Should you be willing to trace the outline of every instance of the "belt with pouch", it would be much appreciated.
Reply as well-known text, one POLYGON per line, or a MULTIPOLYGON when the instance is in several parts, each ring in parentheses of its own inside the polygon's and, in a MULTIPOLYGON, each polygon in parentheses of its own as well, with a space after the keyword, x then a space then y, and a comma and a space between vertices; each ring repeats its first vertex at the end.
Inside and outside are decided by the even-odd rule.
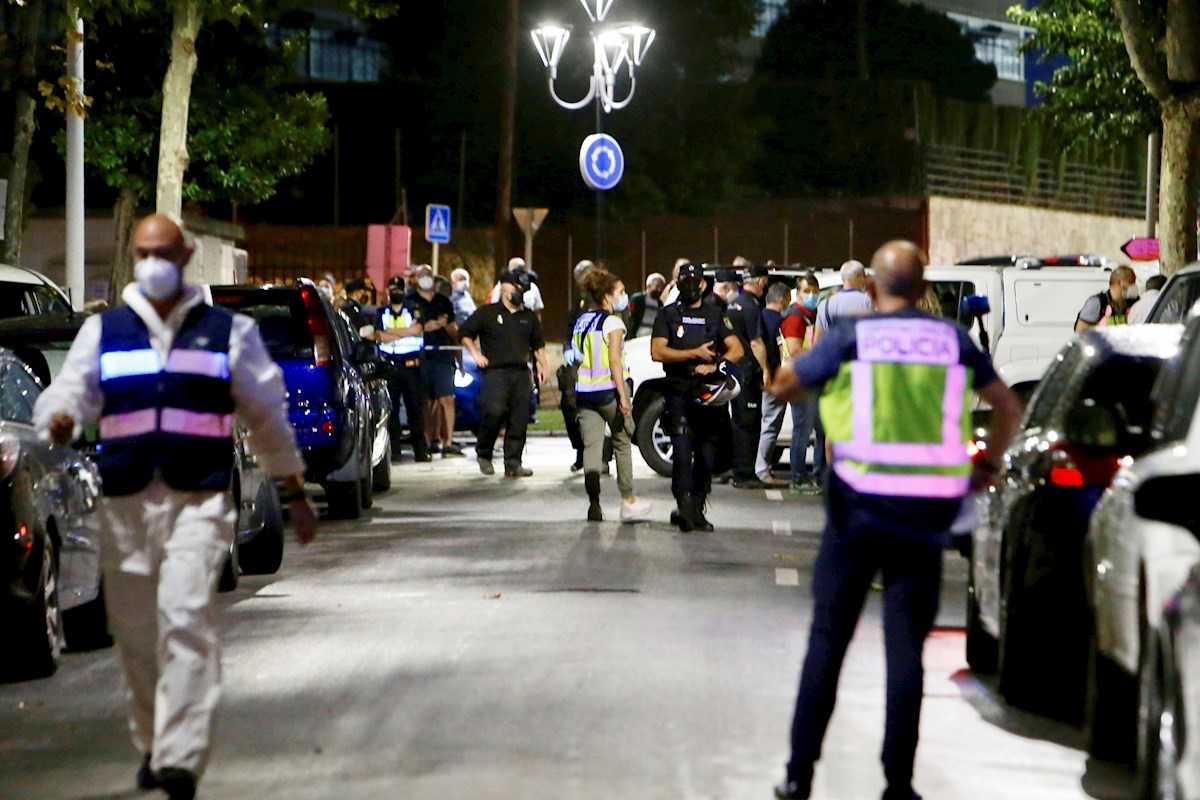
POLYGON ((407 356, 388 356, 389 360, 394 367, 413 368, 419 367, 421 363, 421 359, 419 355, 407 356))

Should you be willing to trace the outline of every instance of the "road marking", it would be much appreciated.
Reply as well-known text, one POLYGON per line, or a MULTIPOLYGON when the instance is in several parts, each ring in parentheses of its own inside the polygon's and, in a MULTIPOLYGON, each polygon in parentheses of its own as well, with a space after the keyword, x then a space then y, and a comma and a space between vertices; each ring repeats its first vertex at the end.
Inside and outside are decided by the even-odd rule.
POLYGON ((783 501, 783 495, 782 490, 772 489, 770 490, 765 490, 765 494, 767 499, 773 501, 783 501))
POLYGON ((779 586, 799 586, 799 570, 791 568, 775 568, 775 583, 779 586))
POLYGON ((790 521, 782 520, 776 520, 772 522, 773 533, 778 536, 792 536, 792 527, 790 521))

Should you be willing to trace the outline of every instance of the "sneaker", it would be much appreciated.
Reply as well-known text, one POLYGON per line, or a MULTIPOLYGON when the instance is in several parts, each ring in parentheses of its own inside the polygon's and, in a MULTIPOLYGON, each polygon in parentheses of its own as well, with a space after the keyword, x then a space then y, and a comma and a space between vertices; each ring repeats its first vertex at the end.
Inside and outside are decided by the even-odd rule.
POLYGON ((757 477, 745 479, 733 478, 732 485, 738 489, 761 490, 770 488, 769 484, 764 482, 757 477))
POLYGON ((453 458, 464 457, 465 454, 462 448, 453 444, 448 444, 442 447, 442 455, 443 459, 448 458, 453 458))
POLYGON ((505 472, 505 478, 523 478, 530 477, 534 474, 531 469, 523 467, 516 467, 510 468, 506 467, 505 472))
POLYGON ((593 500, 589 505, 587 518, 589 522, 603 522, 604 518, 602 509, 599 503, 593 500))
POLYGON ((810 792, 802 788, 799 783, 792 781, 786 781, 774 787, 774 797, 778 800, 807 800, 810 796, 810 792))
POLYGON ((486 476, 491 476, 495 474, 495 468, 491 460, 481 457, 477 458, 477 463, 482 474, 486 476))
POLYGON ((159 778, 151 768, 151 754, 146 754, 136 774, 136 785, 139 790, 144 791, 151 791, 160 788, 159 778))
POLYGON ((440 442, 432 442, 427 447, 427 452, 432 455, 439 454, 442 450, 440 442))
POLYGON ((646 521, 651 515, 653 506, 650 501, 638 498, 635 498, 633 502, 622 501, 620 511, 620 518, 622 522, 646 521))
POLYGON ((433 460, 431 455, 427 453, 419 455, 414 455, 414 461, 418 463, 429 463, 433 460))
POLYGON ((570 467, 570 473, 577 473, 583 470, 584 466, 581 454, 576 460, 570 467))
POLYGON ((165 791, 169 800, 193 800, 196 793, 196 776, 191 772, 183 769, 166 767, 160 770, 158 774, 160 788, 165 791))

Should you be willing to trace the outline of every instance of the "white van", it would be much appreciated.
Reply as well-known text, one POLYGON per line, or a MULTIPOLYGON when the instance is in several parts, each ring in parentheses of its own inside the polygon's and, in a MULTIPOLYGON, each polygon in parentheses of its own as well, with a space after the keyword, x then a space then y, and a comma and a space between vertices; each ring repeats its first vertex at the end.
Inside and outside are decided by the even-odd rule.
MULTIPOLYGON (((1111 271, 1107 268, 1078 266, 1064 267, 1036 267, 1032 261, 1013 266, 952 266, 927 268, 925 275, 937 297, 943 315, 969 329, 973 340, 991 354, 1001 378, 1026 400, 1056 354, 1070 337, 1079 311, 1088 297, 1107 290, 1111 271), (980 319, 970 318, 964 300, 973 295, 986 298, 991 311, 980 319)), ((634 384, 635 441, 645 461, 661 475, 671 475, 670 441, 661 427, 663 368, 650 357, 650 337, 642 337, 626 342, 626 359, 634 384)), ((815 271, 824 292, 840 285, 840 273, 830 268, 815 271)), ((791 419, 787 413, 776 449, 777 457, 790 445, 791 419)), ((782 269, 772 270, 772 280, 793 280, 807 270, 782 269)))

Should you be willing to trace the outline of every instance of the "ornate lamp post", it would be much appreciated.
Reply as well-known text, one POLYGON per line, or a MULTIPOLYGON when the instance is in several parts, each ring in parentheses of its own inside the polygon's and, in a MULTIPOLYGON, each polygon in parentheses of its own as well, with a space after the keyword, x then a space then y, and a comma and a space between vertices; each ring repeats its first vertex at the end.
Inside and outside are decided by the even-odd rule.
POLYGON ((615 187, 623 169, 623 157, 615 140, 602 134, 602 115, 626 108, 636 92, 636 75, 656 37, 655 30, 639 23, 606 23, 615 0, 579 0, 593 25, 589 33, 593 51, 593 65, 586 94, 578 101, 563 101, 556 89, 559 65, 572 35, 573 27, 552 23, 543 24, 531 32, 533 43, 547 71, 549 92, 556 103, 567 110, 581 110, 594 102, 596 111, 596 134, 585 141, 580 161, 585 182, 597 192, 597 257, 603 257, 603 192, 615 187))

